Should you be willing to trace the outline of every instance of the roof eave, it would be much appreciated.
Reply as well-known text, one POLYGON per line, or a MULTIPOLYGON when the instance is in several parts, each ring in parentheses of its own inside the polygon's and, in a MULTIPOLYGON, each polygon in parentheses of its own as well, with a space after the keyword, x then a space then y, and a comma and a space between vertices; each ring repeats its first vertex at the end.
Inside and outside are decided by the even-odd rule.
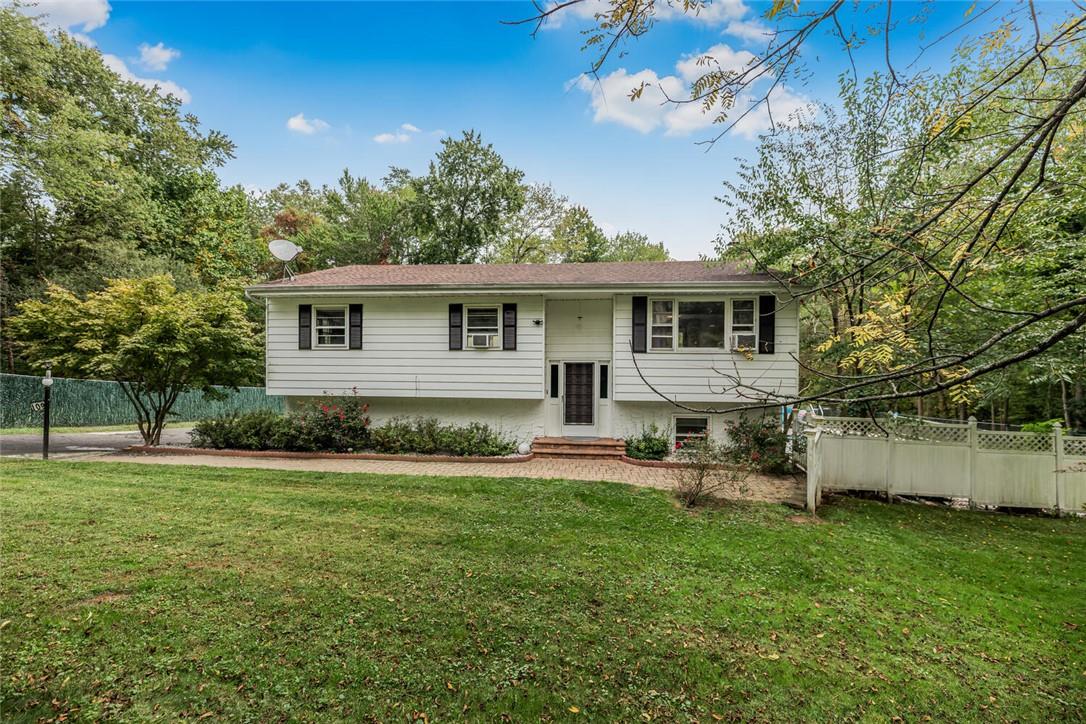
POLYGON ((359 294, 364 295, 410 293, 418 294, 479 293, 526 293, 556 291, 605 292, 674 289, 708 290, 722 288, 789 288, 775 279, 749 277, 740 279, 708 281, 671 281, 601 284, 558 283, 554 284, 474 284, 376 285, 342 284, 333 285, 315 284, 254 285, 245 289, 248 295, 255 297, 313 295, 318 294, 359 294))

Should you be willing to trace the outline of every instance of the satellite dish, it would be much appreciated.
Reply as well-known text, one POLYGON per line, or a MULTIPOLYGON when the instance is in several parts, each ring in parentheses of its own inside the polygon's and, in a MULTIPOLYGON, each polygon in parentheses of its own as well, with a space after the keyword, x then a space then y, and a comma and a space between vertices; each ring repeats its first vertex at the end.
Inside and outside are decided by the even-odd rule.
POLYGON ((292 242, 288 240, 280 239, 276 239, 269 242, 268 247, 271 254, 281 261, 286 262, 292 261, 303 249, 292 242))

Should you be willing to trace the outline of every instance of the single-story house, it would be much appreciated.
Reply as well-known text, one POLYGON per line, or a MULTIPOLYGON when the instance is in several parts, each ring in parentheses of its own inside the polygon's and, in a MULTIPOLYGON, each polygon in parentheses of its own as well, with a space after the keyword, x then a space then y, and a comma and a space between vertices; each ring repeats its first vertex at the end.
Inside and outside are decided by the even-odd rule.
POLYGON ((684 261, 559 264, 460 265, 355 265, 328 269, 249 287, 248 294, 266 304, 266 393, 286 396, 290 405, 317 397, 358 394, 368 401, 375 424, 392 417, 425 416, 458 423, 481 420, 526 443, 538 437, 615 438, 631 437, 653 422, 679 440, 691 434, 725 435, 727 410, 750 402, 758 389, 793 395, 798 389, 798 313, 787 292, 771 275, 745 272, 735 266, 684 261), (712 413, 691 412, 672 405, 669 400, 700 410, 713 409, 712 413))

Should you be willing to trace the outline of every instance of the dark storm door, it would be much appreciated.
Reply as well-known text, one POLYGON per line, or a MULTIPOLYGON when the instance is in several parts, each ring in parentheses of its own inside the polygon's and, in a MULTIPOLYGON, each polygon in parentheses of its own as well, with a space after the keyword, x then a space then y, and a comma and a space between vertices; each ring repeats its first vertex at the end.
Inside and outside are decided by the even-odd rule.
POLYGON ((565 364, 564 411, 564 421, 566 425, 575 424, 593 425, 594 421, 594 364, 581 362, 573 363, 569 362, 565 364))

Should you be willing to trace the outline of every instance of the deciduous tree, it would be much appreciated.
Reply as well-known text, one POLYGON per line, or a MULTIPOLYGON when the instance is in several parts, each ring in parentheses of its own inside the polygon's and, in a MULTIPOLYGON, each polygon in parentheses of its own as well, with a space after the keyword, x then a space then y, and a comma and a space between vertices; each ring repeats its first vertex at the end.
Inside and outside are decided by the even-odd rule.
POLYGON ((246 318, 245 304, 237 290, 178 292, 171 277, 161 275, 140 279, 112 280, 104 290, 89 293, 83 298, 62 287, 50 285, 43 299, 23 301, 10 323, 12 333, 37 368, 49 359, 58 374, 118 381, 134 408, 138 425, 146 444, 158 444, 164 423, 179 395, 186 390, 200 390, 210 398, 224 395, 212 385, 234 387, 260 379, 260 337, 257 327, 246 318))

